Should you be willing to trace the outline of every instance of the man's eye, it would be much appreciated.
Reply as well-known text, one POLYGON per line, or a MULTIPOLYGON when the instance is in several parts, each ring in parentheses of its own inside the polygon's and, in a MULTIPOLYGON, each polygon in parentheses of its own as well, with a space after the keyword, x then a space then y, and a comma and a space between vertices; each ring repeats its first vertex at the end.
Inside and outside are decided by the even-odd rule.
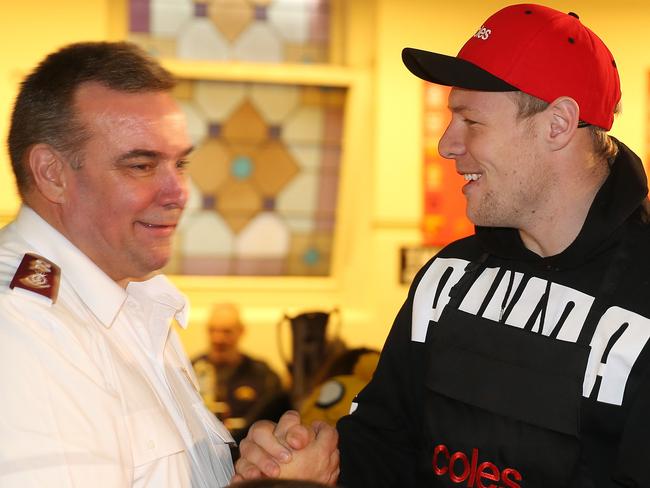
POLYGON ((151 169, 152 165, 148 163, 142 163, 138 164, 134 164, 130 165, 130 168, 135 170, 138 171, 146 171, 151 169))
POLYGON ((470 119, 464 119, 465 124, 469 126, 475 125, 479 123, 475 121, 470 119))
POLYGON ((185 169, 190 163, 190 161, 188 160, 179 160, 178 162, 177 160, 176 167, 179 169, 185 169))

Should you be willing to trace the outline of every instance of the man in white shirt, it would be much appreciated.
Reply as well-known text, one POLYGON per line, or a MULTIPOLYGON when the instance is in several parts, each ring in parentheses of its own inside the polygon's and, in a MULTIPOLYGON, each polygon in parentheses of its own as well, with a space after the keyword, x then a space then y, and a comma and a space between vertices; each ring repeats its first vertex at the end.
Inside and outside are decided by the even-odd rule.
POLYGON ((170 324, 175 320, 184 328, 188 317, 188 304, 184 296, 163 276, 156 273, 170 258, 173 233, 188 197, 184 171, 192 147, 182 113, 169 92, 175 84, 171 75, 134 45, 102 42, 70 45, 47 57, 24 81, 14 107, 8 141, 12 165, 23 204, 15 221, 0 232, 0 487, 52 487, 142 487, 207 488, 226 486, 233 474, 228 431, 205 410, 190 365, 170 324))

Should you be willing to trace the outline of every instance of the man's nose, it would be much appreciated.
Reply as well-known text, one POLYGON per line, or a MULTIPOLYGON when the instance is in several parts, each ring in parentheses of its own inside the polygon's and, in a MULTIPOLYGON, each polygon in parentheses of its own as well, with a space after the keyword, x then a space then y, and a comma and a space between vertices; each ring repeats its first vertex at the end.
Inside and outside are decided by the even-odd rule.
POLYGON ((187 176, 177 168, 175 163, 172 168, 166 169, 164 173, 161 177, 162 179, 160 192, 162 205, 167 207, 184 209, 184 208, 188 198, 188 191, 187 176))
POLYGON ((452 121, 447 127, 438 144, 438 151, 441 157, 448 159, 455 159, 460 155, 465 154, 465 147, 462 136, 461 129, 452 121))

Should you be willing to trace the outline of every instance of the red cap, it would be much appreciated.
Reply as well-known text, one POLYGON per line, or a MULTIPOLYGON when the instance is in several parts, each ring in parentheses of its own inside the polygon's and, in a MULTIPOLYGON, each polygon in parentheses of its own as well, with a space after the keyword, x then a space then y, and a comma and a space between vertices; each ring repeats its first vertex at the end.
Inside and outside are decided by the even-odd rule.
POLYGON ((613 56, 599 37, 581 23, 575 13, 566 14, 547 7, 531 4, 520 4, 506 7, 492 15, 466 43, 456 57, 405 47, 402 53, 403 62, 413 74, 432 83, 484 91, 522 91, 550 103, 561 96, 569 96, 579 104, 581 121, 609 130, 612 126, 615 108, 621 97, 619 76, 613 56))

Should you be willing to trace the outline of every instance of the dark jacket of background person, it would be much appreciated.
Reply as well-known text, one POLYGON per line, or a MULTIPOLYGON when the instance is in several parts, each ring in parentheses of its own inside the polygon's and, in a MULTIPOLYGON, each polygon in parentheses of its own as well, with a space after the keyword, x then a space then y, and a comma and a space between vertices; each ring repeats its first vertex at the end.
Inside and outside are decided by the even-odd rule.
POLYGON ((230 365, 215 366, 206 355, 201 356, 192 362, 206 406, 228 427, 237 442, 245 435, 250 424, 259 419, 266 419, 277 420, 282 413, 289 407, 287 395, 282 386, 280 378, 265 362, 257 360, 243 353, 240 362, 234 366, 230 365))

